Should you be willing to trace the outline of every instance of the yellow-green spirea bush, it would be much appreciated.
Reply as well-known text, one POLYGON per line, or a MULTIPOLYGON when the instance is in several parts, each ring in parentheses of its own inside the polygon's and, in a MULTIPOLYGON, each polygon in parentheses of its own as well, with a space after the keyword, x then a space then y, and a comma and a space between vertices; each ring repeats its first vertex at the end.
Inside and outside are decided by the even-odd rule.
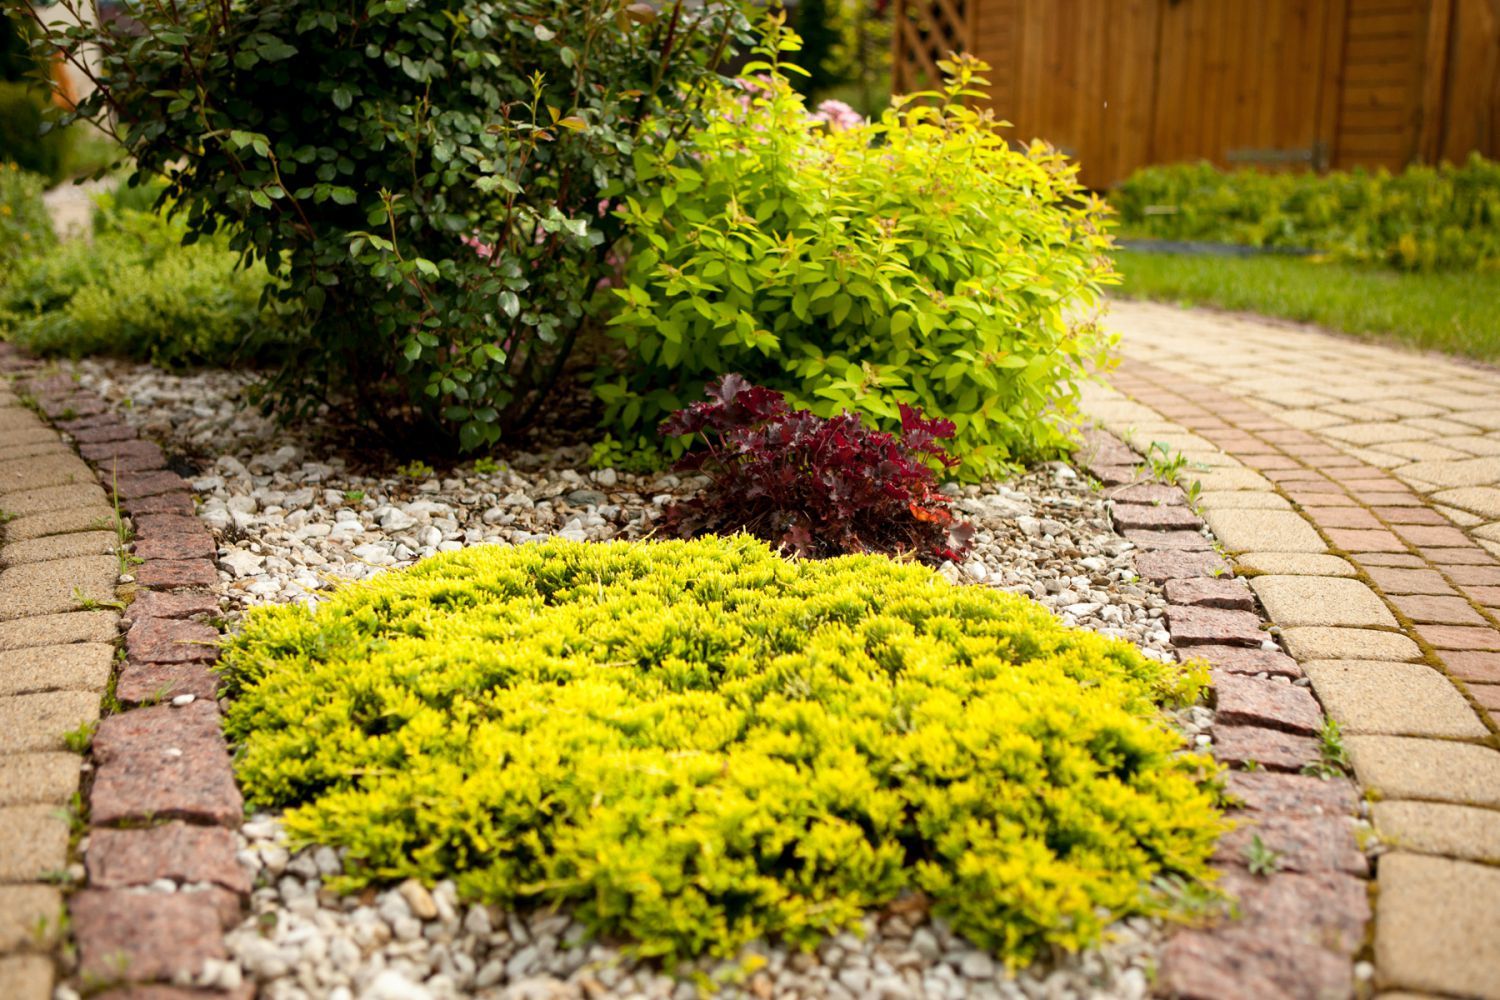
POLYGON ((221 661, 233 702, 226 717, 244 790, 254 807, 286 807, 285 825, 295 839, 349 848, 342 891, 390 880, 455 878, 465 898, 505 904, 566 904, 598 933, 631 937, 644 956, 726 955, 758 936, 808 945, 907 891, 924 891, 960 933, 1017 963, 1047 948, 1090 945, 1112 918, 1164 907, 1150 886, 1162 878, 1201 879, 1220 827, 1213 764, 1186 751, 1160 709, 1195 699, 1205 679, 1199 669, 1158 663, 1123 643, 1064 626, 1038 603, 999 591, 952 585, 928 569, 868 555, 806 562, 784 560, 759 541, 740 536, 679 542, 480 547, 443 555, 340 591, 315 610, 285 605, 253 611, 221 661))
POLYGON ((955 435, 945 446, 961 463, 951 473, 970 481, 991 477, 1027 460, 1054 455, 1069 444, 1079 383, 1089 365, 1105 363, 1110 340, 1096 325, 1101 288, 1115 282, 1102 203, 1079 186, 1076 166, 1041 143, 1018 151, 1002 123, 968 105, 982 91, 984 64, 965 56, 940 64, 951 78, 940 94, 900 100, 878 120, 841 129, 813 119, 783 73, 779 53, 797 43, 774 29, 745 73, 762 73, 751 91, 722 90, 705 126, 636 171, 651 183, 624 199, 632 249, 609 330, 626 362, 604 367, 596 384, 611 434, 626 441, 654 428, 669 414, 701 398, 706 384, 732 371, 823 417, 854 411, 881 430, 899 431, 901 403, 955 424, 955 435))

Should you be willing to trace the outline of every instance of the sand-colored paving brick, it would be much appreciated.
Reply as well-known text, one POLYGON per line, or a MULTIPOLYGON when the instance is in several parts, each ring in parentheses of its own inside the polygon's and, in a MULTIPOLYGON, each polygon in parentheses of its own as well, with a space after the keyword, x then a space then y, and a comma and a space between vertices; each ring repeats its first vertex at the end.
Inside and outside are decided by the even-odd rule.
POLYGON ((1420 462, 1397 467, 1394 472, 1403 479, 1413 480, 1445 488, 1470 487, 1490 485, 1500 481, 1500 456, 1484 457, 1450 461, 1420 462))
POLYGON ((0 852, 0 882, 20 882, 35 881, 65 868, 67 861, 69 824, 62 811, 56 806, 41 804, 0 807, 0 844, 6 845, 0 852))
POLYGON ((1274 493, 1254 490, 1214 490, 1201 492, 1198 498, 1198 505, 1205 510, 1226 509, 1224 510, 1291 510, 1291 505, 1286 499, 1274 493))
POLYGON ((107 685, 112 669, 115 647, 106 643, 78 643, 72 644, 36 647, 8 652, 0 658, 0 696, 59 690, 72 690, 102 692, 107 685))
POLYGON ((0 885, 0 951, 13 951, 49 947, 57 942, 62 923, 62 898, 58 889, 49 885, 22 884, 18 885, 0 885))
POLYGON ((1444 803, 1393 800, 1376 802, 1371 805, 1372 818, 1382 842, 1396 849, 1490 863, 1500 863, 1500 813, 1487 809, 1444 803))
POLYGON ((0 806, 31 804, 45 804, 60 805, 66 802, 78 788, 82 761, 78 755, 65 751, 0 754, 0 806))
POLYGON ((0 623, 0 651, 19 649, 38 646, 80 642, 112 642, 118 634, 119 613, 113 610, 95 610, 63 613, 22 618, 0 623))
POLYGON ((1344 740, 1361 786, 1377 791, 1384 798, 1421 799, 1496 808, 1500 808, 1500 752, 1486 746, 1458 742, 1393 736, 1353 735, 1344 740))
POLYGON ((5 507, 7 498, 10 494, 44 488, 78 484, 95 485, 95 476, 89 467, 77 456, 69 453, 55 453, 21 459, 0 460, 0 507, 5 507))
POLYGON ((53 961, 48 957, 32 954, 20 954, 0 958, 0 994, 8 1000, 52 1000, 54 977, 53 961))
POLYGON ((1500 869, 1459 861, 1398 852, 1384 856, 1380 863, 1380 892, 1375 925, 1375 954, 1379 986, 1485 999, 1500 1000, 1500 936, 1491 932, 1500 922, 1500 869))
POLYGON ((1274 488, 1270 480, 1248 469, 1238 468, 1213 468, 1201 470, 1191 470, 1181 474, 1180 479, 1187 486, 1198 481, 1203 491, 1241 491, 1252 490, 1270 491, 1274 488))
POLYGON ((1290 653, 1299 661, 1334 659, 1413 661, 1421 658, 1421 650, 1412 640, 1399 633, 1369 629, 1320 626, 1296 626, 1283 629, 1282 637, 1290 653))
POLYGON ((1203 518, 1223 546, 1232 552, 1261 551, 1323 553, 1328 549, 1319 536, 1300 515, 1290 511, 1270 510, 1221 510, 1207 510, 1203 518))
POLYGON ((1354 579, 1263 575, 1252 579, 1251 584, 1273 623, 1284 626, 1381 626, 1396 627, 1397 621, 1377 595, 1366 585, 1354 579))
POLYGON ((8 543, 0 548, 0 567, 91 555, 113 555, 119 548, 119 536, 113 531, 98 530, 54 535, 8 543))
POLYGON ((1326 712, 1350 733, 1482 739, 1490 732, 1449 679, 1428 665, 1382 661, 1320 660, 1301 664, 1326 712))
POLYGON ((115 556, 93 555, 12 566, 0 571, 0 621, 26 616, 66 612, 80 609, 86 601, 104 602, 113 601, 119 573, 119 562, 115 556))
POLYGON ((5 494, 0 500, 6 512, 16 517, 76 508, 90 508, 104 506, 107 498, 103 488, 93 483, 73 483, 5 494))
POLYGON ((15 543, 31 539, 84 531, 103 530, 113 530, 115 511, 109 504, 100 503, 17 518, 6 524, 4 536, 8 543, 15 543))
POLYGON ((0 753, 61 750, 66 748, 64 734, 77 730, 84 724, 96 721, 99 716, 99 694, 92 692, 58 691, 0 697, 0 753))
POLYGON ((1242 571, 1260 574, 1285 576, 1340 577, 1352 577, 1356 575, 1355 567, 1340 557, 1326 554, 1299 552, 1270 552, 1256 551, 1236 554, 1235 561, 1242 571))

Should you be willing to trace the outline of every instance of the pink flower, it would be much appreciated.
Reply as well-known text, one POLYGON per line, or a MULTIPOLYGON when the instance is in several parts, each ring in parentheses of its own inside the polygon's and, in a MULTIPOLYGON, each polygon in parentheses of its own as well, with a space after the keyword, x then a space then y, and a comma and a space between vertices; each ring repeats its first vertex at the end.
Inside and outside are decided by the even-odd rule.
POLYGON ((859 127, 865 124, 865 119, 847 103, 836 100, 825 100, 818 105, 817 110, 811 115, 813 119, 827 123, 832 131, 842 131, 859 127))
POLYGON ((475 236, 465 236, 461 238, 461 242, 473 249, 480 258, 487 260, 493 257, 494 249, 491 245, 484 243, 475 236))

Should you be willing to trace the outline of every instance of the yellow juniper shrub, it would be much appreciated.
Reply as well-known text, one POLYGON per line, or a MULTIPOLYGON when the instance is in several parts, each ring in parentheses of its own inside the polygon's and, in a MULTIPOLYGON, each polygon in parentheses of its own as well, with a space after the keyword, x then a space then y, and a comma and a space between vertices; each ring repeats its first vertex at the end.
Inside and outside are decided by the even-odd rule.
POLYGON ((349 848, 341 890, 397 879, 455 877, 465 898, 508 904, 566 903, 597 932, 630 936, 644 955, 728 954, 761 935, 807 946, 906 891, 923 890, 958 931, 1016 964, 1047 948, 1091 945, 1111 919, 1164 907, 1150 887, 1161 878, 1202 879, 1221 824, 1214 765, 1185 749, 1160 707, 1194 700, 1206 679, 1198 668, 1156 663, 1128 644, 1064 626, 1042 606, 1013 594, 950 584, 929 569, 869 555, 799 563, 741 535, 685 541, 466 548, 340 591, 315 610, 286 605, 253 611, 223 657, 240 778, 253 806, 283 808, 295 839, 349 848))

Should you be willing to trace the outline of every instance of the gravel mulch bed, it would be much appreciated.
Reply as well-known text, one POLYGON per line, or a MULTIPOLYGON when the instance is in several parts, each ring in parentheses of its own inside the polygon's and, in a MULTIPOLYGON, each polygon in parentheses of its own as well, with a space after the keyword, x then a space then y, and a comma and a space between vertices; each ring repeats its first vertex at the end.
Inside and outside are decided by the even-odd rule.
MULTIPOLYGON (((315 601, 320 591, 440 552, 477 544, 520 544, 554 535, 582 540, 645 538, 665 504, 694 485, 671 475, 636 476, 587 468, 585 447, 505 455, 498 469, 481 473, 471 464, 416 478, 332 455, 294 428, 278 427, 242 398, 249 379, 223 371, 174 376, 140 365, 91 361, 76 366, 83 383, 119 405, 128 420, 175 458, 201 500, 199 514, 219 541, 220 593, 229 621, 259 602, 315 601)), ((340 867, 337 853, 325 847, 289 855, 274 816, 257 816, 243 826, 241 859, 258 874, 250 917, 227 937, 234 959, 211 970, 211 983, 229 988, 251 977, 269 1000, 308 998, 395 1000, 456 997, 696 997, 697 986, 627 959, 610 943, 588 941, 564 913, 520 914, 460 905, 450 882, 429 891, 414 883, 367 896, 340 898, 322 886, 340 867)), ((919 997, 1144 998, 1165 932, 1159 924, 1138 918, 1122 922, 1104 948, 1009 975, 918 907, 897 905, 865 920, 865 935, 840 934, 809 955, 764 946, 760 967, 734 977, 734 962, 701 966, 724 995, 830 997, 919 997)), ((1176 659, 1162 616, 1166 601, 1158 586, 1135 578, 1132 544, 1114 533, 1103 496, 1070 466, 1055 462, 1008 483, 956 490, 956 505, 977 527, 973 552, 965 564, 942 567, 949 578, 1029 594, 1074 624, 1133 642, 1158 659, 1176 659)), ((1206 746, 1213 713, 1197 706, 1179 713, 1177 723, 1194 743, 1206 746)))

